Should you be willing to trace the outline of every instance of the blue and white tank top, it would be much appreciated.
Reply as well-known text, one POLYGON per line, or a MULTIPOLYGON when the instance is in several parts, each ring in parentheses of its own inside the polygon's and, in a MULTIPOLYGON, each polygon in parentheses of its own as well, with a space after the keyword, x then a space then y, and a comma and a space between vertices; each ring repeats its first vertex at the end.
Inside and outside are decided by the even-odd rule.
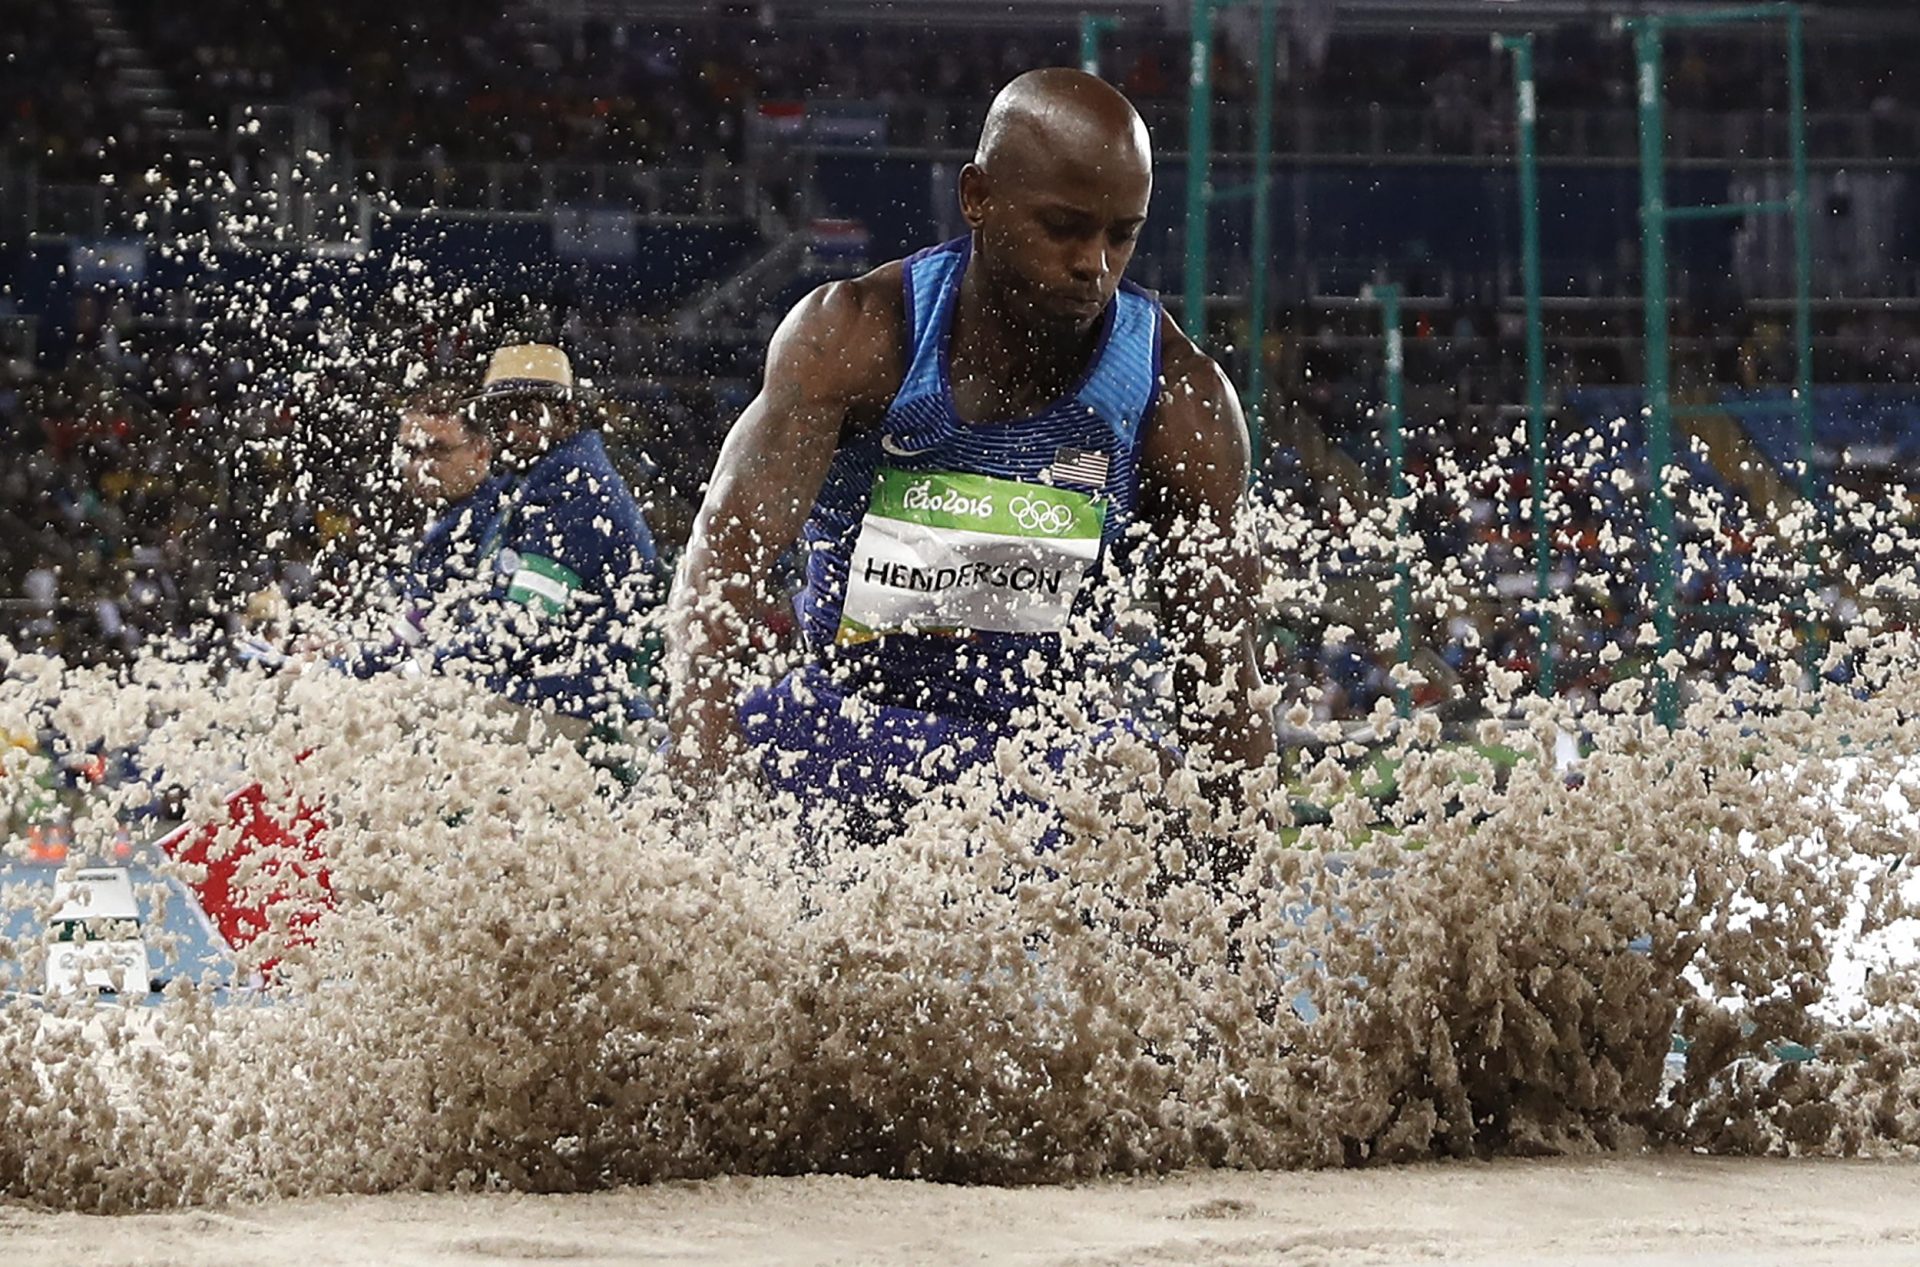
POLYGON ((1135 515, 1143 434, 1156 402, 1161 369, 1161 309, 1155 297, 1126 281, 1107 308, 1092 361, 1073 390, 1036 414, 1012 421, 970 424, 956 412, 950 376, 950 332, 972 241, 966 237, 914 254, 904 265, 908 369, 879 429, 842 442, 805 527, 805 584, 797 603, 808 645, 849 687, 883 704, 1002 720, 1057 672, 1063 630, 1090 605, 1103 562, 1129 567, 1126 533, 1135 515))

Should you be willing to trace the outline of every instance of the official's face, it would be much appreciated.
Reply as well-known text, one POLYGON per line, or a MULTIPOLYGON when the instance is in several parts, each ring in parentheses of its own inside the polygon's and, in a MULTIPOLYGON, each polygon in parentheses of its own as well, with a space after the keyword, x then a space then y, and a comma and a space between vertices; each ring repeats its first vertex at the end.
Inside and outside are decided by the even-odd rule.
POLYGON ((567 403, 534 393, 516 393, 478 400, 468 407, 474 428, 495 438, 499 447, 496 457, 507 467, 519 469, 536 460, 555 446, 560 435, 565 435, 572 416, 567 403))
POLYGON ((398 459, 408 490, 422 500, 431 503, 456 502, 472 494, 489 475, 492 453, 487 441, 469 430, 458 417, 449 412, 410 409, 402 414, 398 442, 398 459))

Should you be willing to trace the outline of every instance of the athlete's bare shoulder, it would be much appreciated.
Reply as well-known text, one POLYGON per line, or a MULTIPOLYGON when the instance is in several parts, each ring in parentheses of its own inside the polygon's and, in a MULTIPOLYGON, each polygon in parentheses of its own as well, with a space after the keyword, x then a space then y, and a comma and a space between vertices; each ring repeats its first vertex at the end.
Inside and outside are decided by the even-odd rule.
POLYGON ((1230 382, 1217 362, 1200 349, 1169 314, 1163 311, 1161 315, 1162 365, 1161 401, 1163 406, 1170 403, 1177 407, 1190 403, 1216 413, 1231 404, 1234 419, 1238 420, 1237 399, 1230 382))
POLYGON ((791 310, 778 329, 769 350, 766 389, 777 395, 792 393, 816 402, 830 401, 854 408, 890 402, 905 372, 903 350, 905 319, 901 262, 894 261, 858 277, 827 283, 813 290, 791 310))
POLYGON ((1251 451, 1243 413, 1233 386, 1219 365, 1195 345, 1171 317, 1162 313, 1162 373, 1155 413, 1145 438, 1143 474, 1176 500, 1233 501, 1245 486, 1251 451))

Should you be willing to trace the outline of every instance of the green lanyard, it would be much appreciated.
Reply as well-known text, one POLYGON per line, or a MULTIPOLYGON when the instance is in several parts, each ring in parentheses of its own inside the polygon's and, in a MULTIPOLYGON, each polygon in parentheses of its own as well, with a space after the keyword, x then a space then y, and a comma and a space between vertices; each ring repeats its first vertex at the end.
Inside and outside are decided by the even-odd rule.
POLYGON ((478 564, 484 564, 499 552, 505 536, 520 505, 525 489, 525 479, 523 475, 514 481, 504 496, 502 509, 483 537, 478 558, 478 564))

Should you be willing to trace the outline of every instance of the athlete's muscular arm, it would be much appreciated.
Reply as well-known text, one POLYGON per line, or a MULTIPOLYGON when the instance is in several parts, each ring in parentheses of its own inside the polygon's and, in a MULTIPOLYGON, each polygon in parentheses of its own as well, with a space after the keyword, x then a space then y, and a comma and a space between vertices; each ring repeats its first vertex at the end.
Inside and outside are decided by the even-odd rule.
POLYGON ((1236 769, 1258 768, 1275 753, 1272 717, 1255 699, 1262 685, 1256 656, 1253 605, 1259 586, 1259 564, 1250 544, 1235 530, 1248 483, 1250 447, 1241 408, 1226 375, 1168 319, 1163 319, 1163 382, 1143 453, 1141 512, 1159 547, 1163 634, 1173 655, 1175 694, 1182 742, 1209 746, 1215 758, 1230 764, 1205 785, 1213 803, 1236 809, 1242 804, 1236 769))
POLYGON ((712 778, 739 750, 735 711, 751 644, 745 614, 753 609, 760 585, 781 552, 797 541, 850 417, 886 403, 900 381, 900 266, 890 265, 859 279, 829 284, 813 292, 788 314, 771 341, 762 389, 728 433, 696 520, 666 617, 666 664, 671 690, 668 721, 673 744, 672 769, 683 779, 712 778))

